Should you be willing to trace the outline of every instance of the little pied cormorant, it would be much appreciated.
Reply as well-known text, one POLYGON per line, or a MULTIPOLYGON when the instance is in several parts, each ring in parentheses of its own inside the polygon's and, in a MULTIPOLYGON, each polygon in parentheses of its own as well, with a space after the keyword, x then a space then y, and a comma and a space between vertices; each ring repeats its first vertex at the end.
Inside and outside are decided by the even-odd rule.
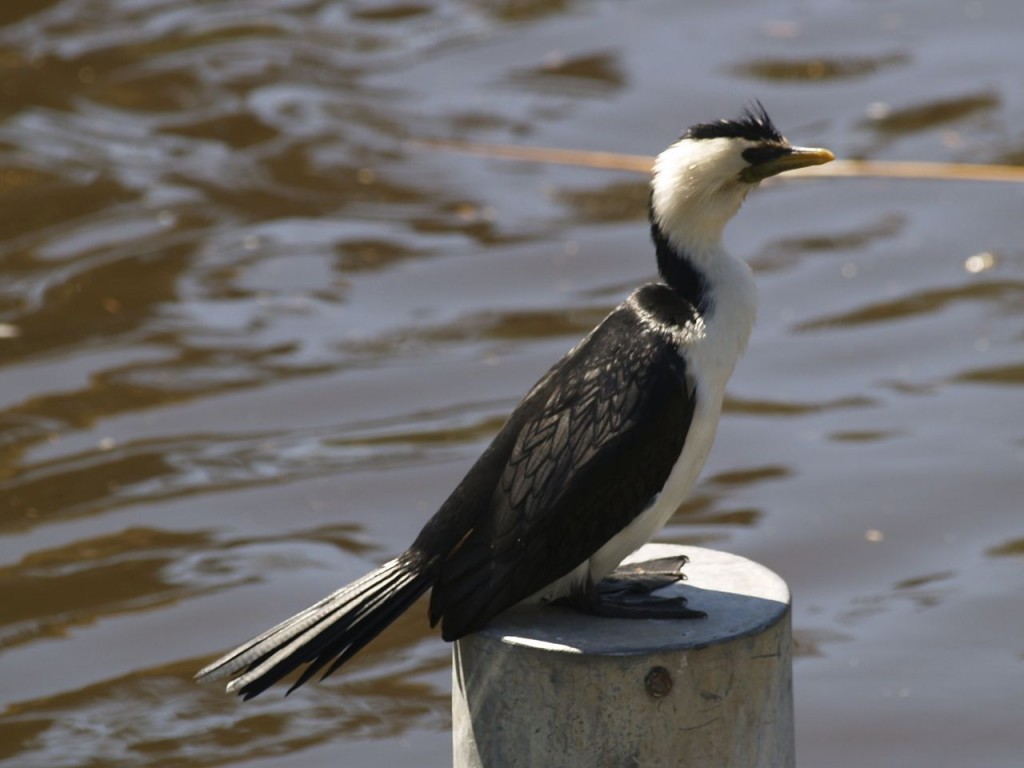
POLYGON ((430 588, 429 619, 449 642, 479 629, 504 610, 525 600, 568 600, 605 615, 672 617, 700 616, 680 599, 627 596, 597 586, 625 557, 647 541, 665 524, 693 487, 712 444, 727 381, 747 343, 755 317, 756 293, 750 267, 723 251, 721 233, 751 189, 772 175, 833 160, 828 150, 791 147, 759 103, 737 119, 695 125, 656 158, 648 213, 661 281, 639 287, 533 386, 486 450, 404 553, 234 650, 198 673, 197 679, 233 678, 226 689, 250 699, 301 665, 308 664, 293 689, 329 663, 325 677, 366 645, 430 588))

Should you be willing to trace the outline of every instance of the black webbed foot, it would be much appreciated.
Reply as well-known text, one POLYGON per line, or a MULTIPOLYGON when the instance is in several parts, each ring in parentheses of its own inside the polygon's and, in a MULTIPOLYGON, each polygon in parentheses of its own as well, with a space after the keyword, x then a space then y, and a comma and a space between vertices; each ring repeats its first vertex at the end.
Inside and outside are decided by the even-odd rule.
POLYGON ((686 598, 681 596, 664 597, 651 594, 656 590, 686 579, 681 569, 689 559, 684 556, 679 556, 621 565, 607 577, 584 592, 567 599, 577 609, 593 615, 616 618, 692 619, 707 618, 704 612, 688 608, 686 598))

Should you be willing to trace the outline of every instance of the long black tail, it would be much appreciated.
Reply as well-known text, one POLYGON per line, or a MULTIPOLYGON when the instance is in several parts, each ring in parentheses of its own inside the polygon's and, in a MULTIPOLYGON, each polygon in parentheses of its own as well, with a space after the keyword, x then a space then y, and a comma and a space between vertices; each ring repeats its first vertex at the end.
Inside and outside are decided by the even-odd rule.
POLYGON ((232 677, 225 690, 230 693, 237 693, 247 700, 257 695, 304 663, 309 665, 287 693, 301 685, 333 659, 323 676, 327 676, 359 651, 389 625, 432 585, 433 577, 422 556, 414 552, 406 552, 237 648, 198 672, 195 679, 204 681, 232 677))

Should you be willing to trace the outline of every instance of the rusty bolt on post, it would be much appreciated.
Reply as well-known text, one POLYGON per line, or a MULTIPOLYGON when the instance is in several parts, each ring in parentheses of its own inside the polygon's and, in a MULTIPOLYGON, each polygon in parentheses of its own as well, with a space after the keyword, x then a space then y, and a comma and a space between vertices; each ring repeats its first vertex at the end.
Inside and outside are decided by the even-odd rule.
POLYGON ((671 676, 668 670, 661 666, 655 666, 650 669, 646 675, 644 680, 646 692, 653 698, 660 698, 665 696, 671 691, 673 683, 671 676))

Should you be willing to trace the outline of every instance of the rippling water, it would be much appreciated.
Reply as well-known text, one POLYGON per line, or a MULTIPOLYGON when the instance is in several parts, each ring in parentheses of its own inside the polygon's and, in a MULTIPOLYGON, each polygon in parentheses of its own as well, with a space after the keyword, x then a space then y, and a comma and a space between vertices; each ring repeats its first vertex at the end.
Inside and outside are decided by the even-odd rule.
MULTIPOLYGON (((654 268, 644 224, 644 180, 623 173, 492 160, 428 150, 406 141, 420 136, 655 154, 689 123, 733 114, 754 96, 764 101, 789 137, 848 157, 1024 163, 1023 10, 1016 0, 687 4, 668 2, 328 2, 324 0, 4 0, 0 23, 0 763, 25 766, 442 765, 449 763, 449 651, 415 609, 328 683, 243 704, 190 681, 203 662, 404 548, 535 378, 654 268)), ((753 196, 728 233, 728 243, 757 269, 762 311, 749 353, 739 367, 704 481, 661 538, 729 549, 766 563, 788 580, 795 596, 797 735, 802 766, 1018 766, 1022 764, 1024 526, 1022 522, 1024 339, 1024 185, 857 180, 780 183, 753 196)))

